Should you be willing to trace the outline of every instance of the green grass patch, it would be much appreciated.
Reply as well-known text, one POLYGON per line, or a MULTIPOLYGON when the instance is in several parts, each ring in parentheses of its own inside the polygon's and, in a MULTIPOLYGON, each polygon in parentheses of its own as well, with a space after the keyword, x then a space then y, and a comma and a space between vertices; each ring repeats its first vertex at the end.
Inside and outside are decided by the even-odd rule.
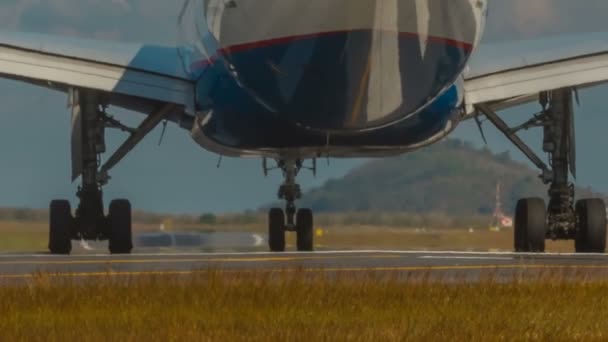
POLYGON ((6 233, 0 233, 0 251, 43 251, 47 249, 48 241, 48 233, 40 232, 10 232, 6 233))

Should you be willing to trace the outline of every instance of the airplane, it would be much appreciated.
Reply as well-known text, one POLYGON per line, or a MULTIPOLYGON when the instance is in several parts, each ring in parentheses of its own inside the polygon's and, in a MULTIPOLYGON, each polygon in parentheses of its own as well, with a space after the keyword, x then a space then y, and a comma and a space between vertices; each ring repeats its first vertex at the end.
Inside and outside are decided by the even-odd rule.
POLYGON ((67 200, 53 200, 50 205, 49 249, 52 254, 70 254, 72 240, 108 240, 110 254, 132 253, 131 204, 126 198, 111 201, 106 216, 102 189, 110 180, 109 172, 152 130, 165 121, 181 127, 202 149, 225 156, 261 158, 264 173, 278 167, 285 178, 277 194, 286 207, 268 210, 268 245, 272 252, 286 251, 285 233, 295 231, 298 251, 313 251, 313 210, 295 206, 302 193, 296 177, 304 169, 316 170, 316 158, 385 157, 406 153, 442 141, 463 121, 490 122, 539 168, 542 180, 548 187, 548 205, 543 198, 521 198, 515 210, 514 245, 515 252, 544 252, 546 239, 574 240, 577 253, 604 253, 606 248, 606 206, 602 199, 575 200, 576 154, 574 122, 574 108, 578 90, 608 81, 608 34, 591 34, 497 44, 480 44, 488 14, 488 0, 186 0, 179 15, 180 43, 173 46, 109 42, 22 32, 0 32, 0 74, 3 78, 21 81, 68 94, 72 120, 71 135, 72 181, 80 180, 76 211, 67 200), (541 109, 520 126, 510 127, 498 113, 503 109, 537 101, 541 109), (518 135, 519 131, 541 127, 547 162, 538 156, 518 135), (130 135, 108 158, 101 158, 106 152, 104 130, 119 129, 130 135), (143 114, 139 127, 129 127, 108 112, 116 106, 143 114))

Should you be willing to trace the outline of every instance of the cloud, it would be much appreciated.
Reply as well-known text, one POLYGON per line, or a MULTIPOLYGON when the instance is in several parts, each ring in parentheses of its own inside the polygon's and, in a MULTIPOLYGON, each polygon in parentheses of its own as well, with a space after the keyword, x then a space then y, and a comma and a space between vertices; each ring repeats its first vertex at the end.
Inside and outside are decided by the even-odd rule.
POLYGON ((550 35, 578 33, 600 31, 604 32, 608 31, 608 22, 604 19, 608 10, 608 0, 587 0, 583 1, 565 0, 489 0, 489 17, 486 37, 486 41, 510 39, 520 39, 533 38, 550 35))
MULTIPOLYGON (((174 1, 168 0, 0 0, 0 28, 5 28, 103 38, 114 40, 131 40, 172 44, 177 40, 177 15, 183 0, 174 1)), ((532 38, 544 35, 573 32, 608 31, 608 23, 605 19, 605 13, 608 13, 608 1, 604 0, 489 0, 490 12, 485 41, 532 38)))
POLYGON ((512 0, 512 6, 513 14, 511 18, 513 19, 513 26, 522 36, 532 36, 540 34, 558 25, 560 17, 560 14, 554 4, 555 0, 512 0))
POLYGON ((132 40, 162 43, 173 43, 176 38, 176 22, 178 2, 162 0, 0 0, 0 28, 31 31, 115 40, 132 40))
POLYGON ((0 4, 0 23, 2 23, 2 26, 10 28, 16 28, 20 26, 20 20, 24 12, 30 7, 40 2, 37 0, 22 0, 18 1, 5 1, 0 4))
POLYGON ((122 9, 126 10, 130 10, 131 7, 128 1, 129 0, 112 0, 111 2, 116 5, 120 6, 122 9))

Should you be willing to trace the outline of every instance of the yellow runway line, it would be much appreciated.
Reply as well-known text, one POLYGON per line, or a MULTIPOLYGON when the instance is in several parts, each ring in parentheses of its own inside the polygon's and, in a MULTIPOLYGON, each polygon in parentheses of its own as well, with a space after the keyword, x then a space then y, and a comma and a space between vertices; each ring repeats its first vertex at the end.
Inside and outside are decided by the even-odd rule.
POLYGON ((299 261, 322 260, 351 259, 393 259, 402 257, 398 255, 376 255, 362 256, 336 256, 332 257, 322 256, 294 257, 274 257, 252 258, 193 258, 159 259, 110 259, 106 260, 102 259, 97 260, 93 259, 87 260, 28 260, 6 261, 0 261, 0 265, 75 265, 98 264, 122 264, 169 263, 180 263, 213 262, 240 263, 263 262, 280 262, 299 261))

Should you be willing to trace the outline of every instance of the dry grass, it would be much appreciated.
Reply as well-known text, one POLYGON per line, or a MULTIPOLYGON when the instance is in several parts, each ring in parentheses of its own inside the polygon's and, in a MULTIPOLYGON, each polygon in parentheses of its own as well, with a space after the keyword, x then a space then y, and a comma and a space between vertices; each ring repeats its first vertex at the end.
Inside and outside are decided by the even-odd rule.
POLYGON ((77 281, 71 279, 51 282, 48 276, 40 275, 28 286, 0 286, 0 339, 8 341, 32 340, 37 341, 202 341, 390 341, 419 340, 468 341, 513 340, 607 340, 608 326, 605 320, 608 310, 608 281, 573 282, 553 277, 549 280, 517 281, 502 283, 490 281, 448 284, 430 281, 412 281, 369 274, 359 278, 299 272, 271 274, 232 274, 210 271, 195 276, 145 277, 115 280, 77 281))

